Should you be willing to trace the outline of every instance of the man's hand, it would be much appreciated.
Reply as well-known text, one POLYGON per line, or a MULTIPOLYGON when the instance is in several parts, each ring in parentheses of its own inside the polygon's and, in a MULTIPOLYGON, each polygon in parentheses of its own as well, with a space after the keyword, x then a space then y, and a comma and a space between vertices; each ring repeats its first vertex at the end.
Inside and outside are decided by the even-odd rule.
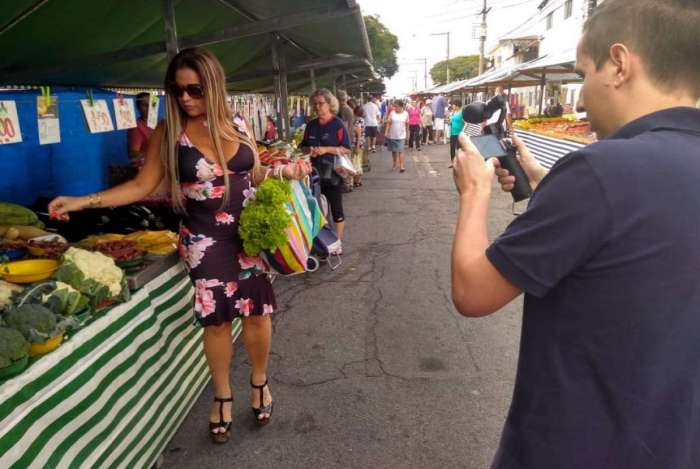
POLYGON ((457 189, 460 194, 479 192, 489 194, 491 189, 491 182, 495 172, 494 157, 486 161, 465 133, 461 133, 458 138, 459 147, 453 163, 454 169, 454 178, 457 189))
MULTIPOLYGON (((548 172, 532 155, 524 143, 517 137, 513 135, 512 140, 517 150, 517 157, 520 164, 530 181, 531 188, 534 190, 539 183, 548 172)), ((510 192, 514 188, 515 180, 515 176, 510 175, 509 171, 501 167, 499 161, 494 158, 495 171, 503 191, 510 192)))

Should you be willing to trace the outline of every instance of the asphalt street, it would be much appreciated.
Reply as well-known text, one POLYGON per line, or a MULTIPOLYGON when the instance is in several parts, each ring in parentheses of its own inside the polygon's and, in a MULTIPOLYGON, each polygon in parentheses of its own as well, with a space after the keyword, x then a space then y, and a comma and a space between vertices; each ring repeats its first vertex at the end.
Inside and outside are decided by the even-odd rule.
MULTIPOLYGON (((342 267, 334 272, 324 265, 315 273, 277 280, 275 287, 281 312, 275 317, 270 377, 275 409, 269 426, 255 428, 249 404, 249 364, 243 344, 237 342, 232 374, 235 398, 232 437, 228 444, 215 446, 209 441, 207 423, 212 390, 207 387, 164 453, 164 468, 488 468, 495 452, 512 393, 519 342, 522 302, 520 298, 489 318, 467 319, 456 313, 450 297, 450 250, 456 218, 457 199, 449 163, 449 145, 432 145, 419 152, 407 153, 407 172, 391 172, 391 155, 384 150, 372 155, 372 170, 364 176, 364 186, 345 196, 347 224, 342 267)), ((488 233, 493 239, 513 219, 510 195, 493 190, 488 233)))

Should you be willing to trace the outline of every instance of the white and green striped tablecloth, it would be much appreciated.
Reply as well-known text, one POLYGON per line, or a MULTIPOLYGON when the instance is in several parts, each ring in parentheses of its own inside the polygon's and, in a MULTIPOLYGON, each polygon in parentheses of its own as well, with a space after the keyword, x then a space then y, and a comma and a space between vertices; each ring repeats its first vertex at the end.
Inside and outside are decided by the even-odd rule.
MULTIPOLYGON (((183 268, 178 263, 134 294, 130 302, 117 306, 78 332, 55 351, 41 358, 22 374, 0 385, 0 469, 33 468, 148 468, 153 464, 200 394, 209 377, 201 342, 202 329, 192 325, 193 288, 183 268)), ((234 322, 234 339, 240 331, 240 321, 234 322)))

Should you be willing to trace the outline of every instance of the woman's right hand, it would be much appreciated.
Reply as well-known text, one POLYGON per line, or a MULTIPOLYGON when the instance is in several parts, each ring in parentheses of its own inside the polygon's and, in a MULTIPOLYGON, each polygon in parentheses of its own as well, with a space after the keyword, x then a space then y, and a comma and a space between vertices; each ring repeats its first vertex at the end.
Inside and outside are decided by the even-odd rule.
MULTIPOLYGON (((521 166, 529 179, 533 191, 548 172, 534 157, 521 139, 516 136, 512 137, 513 144, 516 148, 517 152, 517 158, 521 166)), ((509 171, 501 167, 497 159, 494 160, 495 171, 503 191, 510 192, 514 188, 515 180, 515 176, 511 175, 509 171)))
POLYGON ((79 211, 86 207, 85 197, 81 197, 59 196, 50 202, 48 206, 49 214, 51 218, 56 218, 62 220, 67 220, 68 212, 79 211))

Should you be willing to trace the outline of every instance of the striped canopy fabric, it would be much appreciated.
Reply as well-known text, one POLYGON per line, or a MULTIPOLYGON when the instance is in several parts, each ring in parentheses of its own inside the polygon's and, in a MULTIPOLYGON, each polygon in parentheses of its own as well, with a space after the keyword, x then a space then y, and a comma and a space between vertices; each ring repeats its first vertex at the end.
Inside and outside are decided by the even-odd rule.
POLYGON ((515 130, 515 134, 523 140, 534 157, 544 166, 549 169, 561 158, 569 153, 577 150, 586 146, 585 144, 559 139, 548 137, 534 133, 519 130, 515 130))
MULTIPOLYGON (((51 468, 122 468, 151 467, 198 397, 210 377, 201 345, 202 328, 193 326, 192 311, 194 291, 183 267, 178 263, 135 293, 129 302, 115 307, 68 339, 60 348, 38 360, 22 374, 0 385, 0 468, 11 469, 32 467, 51 468)), ((234 339, 240 331, 240 322, 234 322, 234 339)))

